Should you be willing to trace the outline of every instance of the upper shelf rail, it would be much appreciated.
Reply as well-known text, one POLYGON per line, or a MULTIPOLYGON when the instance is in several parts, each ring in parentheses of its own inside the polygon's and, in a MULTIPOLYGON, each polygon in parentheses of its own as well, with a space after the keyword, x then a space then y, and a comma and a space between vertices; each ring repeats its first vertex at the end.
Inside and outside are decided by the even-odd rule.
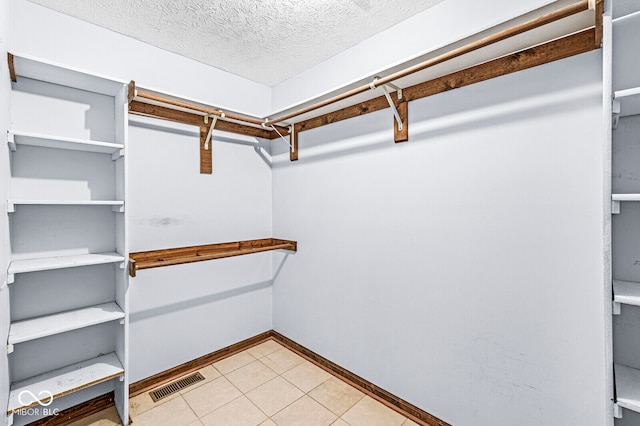
POLYGON ((251 240, 205 245, 185 247, 130 253, 129 270, 130 277, 135 277, 138 270, 211 260, 281 249, 293 251, 297 251, 297 241, 268 238, 264 239, 251 240))

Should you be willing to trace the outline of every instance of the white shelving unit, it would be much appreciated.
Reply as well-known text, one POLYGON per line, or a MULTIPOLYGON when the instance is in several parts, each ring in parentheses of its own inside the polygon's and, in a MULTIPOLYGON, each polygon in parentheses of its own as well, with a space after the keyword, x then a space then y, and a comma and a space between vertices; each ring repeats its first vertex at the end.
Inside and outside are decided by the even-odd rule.
POLYGON ((14 213, 17 205, 31 205, 72 206, 110 206, 114 208, 114 211, 123 212, 124 210, 124 201, 114 200, 16 200, 10 199, 7 203, 7 213, 14 213))
POLYGON ((9 264, 8 273, 11 275, 22 273, 60 269, 95 265, 109 263, 125 262, 125 257, 119 253, 113 252, 108 253, 104 253, 73 255, 39 258, 14 260, 9 264))
POLYGON ((640 413, 640 386, 637 385, 640 383, 640 370, 618 364, 615 364, 614 368, 616 379, 617 403, 620 407, 635 411, 640 413))
POLYGON ((7 270, 11 304, 11 323, 7 344, 12 382, 7 414, 9 422, 23 424, 37 419, 18 411, 39 404, 35 397, 53 396, 50 409, 78 404, 111 389, 123 424, 128 424, 128 280, 125 265, 128 254, 125 202, 127 197, 126 172, 127 168, 128 86, 121 82, 22 55, 13 55, 18 82, 12 84, 12 128, 7 135, 8 148, 11 152, 12 176, 7 204, 10 221, 12 259, 7 270), (47 286, 47 295, 60 294, 60 300, 39 299, 37 285, 47 286), (75 292, 72 303, 64 300, 67 291, 75 292), (39 304, 38 310, 28 309, 35 301, 39 304), (63 274, 53 271, 67 269, 63 274), (77 346, 70 349, 68 341, 77 346), (92 292, 84 288, 101 289, 92 292))
POLYGON ((103 304, 89 307, 61 313, 20 321, 12 323, 9 331, 8 344, 13 345, 36 339, 107 322, 122 319, 125 315, 121 308, 114 302, 110 302, 103 304))
POLYGON ((69 394, 123 375, 124 369, 116 353, 111 353, 71 365, 43 374, 26 379, 12 384, 8 407, 8 414, 12 414, 20 409, 34 406, 38 404, 34 397, 49 397, 54 399, 69 394), (40 389, 47 390, 43 393, 33 393, 33 389, 40 389))
POLYGON ((57 136, 58 135, 49 135, 38 133, 15 130, 11 130, 8 134, 8 143, 9 147, 12 151, 16 151, 20 145, 27 146, 33 146, 59 149, 112 154, 115 160, 124 154, 124 145, 120 144, 82 139, 57 136))
POLYGON ((640 194, 612 194, 612 214, 620 214, 620 202, 635 202, 640 201, 640 194))
POLYGON ((640 354, 636 351, 640 344, 640 274, 636 265, 637 249, 640 245, 640 232, 636 231, 640 226, 640 210, 637 203, 640 199, 640 120, 640 56, 637 52, 640 44, 640 2, 625 0, 612 0, 611 38, 604 41, 605 57, 611 57, 613 131, 612 138, 612 213, 616 215, 612 219, 612 236, 613 342, 613 364, 615 398, 614 413, 616 426, 640 425, 640 354), (625 204, 621 212, 621 202, 625 204))

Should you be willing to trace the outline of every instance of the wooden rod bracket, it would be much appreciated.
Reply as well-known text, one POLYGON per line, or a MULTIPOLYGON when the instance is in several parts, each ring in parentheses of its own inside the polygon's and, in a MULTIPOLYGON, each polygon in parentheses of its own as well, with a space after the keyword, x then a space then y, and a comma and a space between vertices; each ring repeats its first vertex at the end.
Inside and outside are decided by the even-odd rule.
POLYGON ((13 83, 17 82, 17 78, 15 70, 14 58, 14 54, 8 53, 8 63, 10 78, 13 83))

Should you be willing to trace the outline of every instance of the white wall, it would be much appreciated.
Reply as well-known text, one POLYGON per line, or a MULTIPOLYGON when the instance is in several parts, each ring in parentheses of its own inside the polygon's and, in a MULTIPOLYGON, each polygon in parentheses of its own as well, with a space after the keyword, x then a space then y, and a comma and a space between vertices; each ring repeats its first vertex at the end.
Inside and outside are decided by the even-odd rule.
MULTIPOLYGON (((271 169, 254 150, 256 139, 214 131, 212 148, 213 175, 199 174, 199 134, 197 128, 148 118, 130 116, 129 145, 129 176, 130 248, 131 252, 271 237, 271 169)), ((133 382, 268 330, 272 329, 271 292, 271 252, 240 257, 140 271, 130 284, 130 373, 133 382)))
MULTIPOLYGON (((10 18, 11 14, 9 2, 1 1, 0 6, 0 59, 0 106, 0 135, 5 135, 9 124, 10 94, 11 90, 7 62, 5 61, 10 31, 10 18)), ((8 215, 0 213, 0 288, 6 280, 6 275, 9 259, 9 230, 8 215)), ((6 408, 9 392, 8 371, 8 358, 5 350, 1 350, 0 355, 0 413, 6 413, 6 408)), ((10 318, 9 313, 9 290, 5 287, 0 293, 0 342, 6 342, 8 335, 10 318)), ((0 200, 8 199, 9 165, 9 149, 0 149, 0 200)), ((6 415, 0 415, 0 424, 4 425, 6 421, 6 415)))
POLYGON ((597 51, 412 102, 409 106, 409 143, 393 144, 391 111, 386 110, 301 133, 299 162, 278 161, 273 170, 274 236, 298 240, 298 253, 288 258, 273 285, 274 329, 402 398, 455 425, 606 424, 605 358, 602 244, 603 188, 601 53, 597 51))
POLYGON ((270 88, 226 72, 154 47, 144 43, 23 0, 4 0, 14 3, 15 28, 12 37, 11 51, 50 60, 68 67, 72 67, 124 81, 135 80, 138 86, 197 100, 222 108, 259 116, 266 115, 270 105, 270 88))

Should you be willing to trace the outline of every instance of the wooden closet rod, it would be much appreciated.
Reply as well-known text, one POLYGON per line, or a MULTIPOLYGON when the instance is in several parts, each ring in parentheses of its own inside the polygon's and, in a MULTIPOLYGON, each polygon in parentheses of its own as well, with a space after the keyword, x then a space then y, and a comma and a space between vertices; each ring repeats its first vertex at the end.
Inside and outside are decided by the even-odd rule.
MULTIPOLYGON (((226 119, 248 125, 252 125, 259 128, 264 128, 262 120, 252 118, 201 106, 154 94, 141 90, 136 90, 135 97, 147 100, 188 110, 200 112, 204 116, 216 116, 219 118, 226 119)), ((268 130, 272 130, 270 127, 268 130)))
POLYGON ((523 33, 578 13, 588 10, 590 6, 590 0, 582 0, 578 2, 524 23, 515 26, 448 52, 387 76, 374 81, 370 84, 366 84, 325 100, 281 116, 266 120, 265 123, 275 124, 343 100, 381 86, 444 62, 523 33))
MULTIPOLYGON (((314 104, 289 113, 271 118, 260 118, 224 112, 210 107, 194 104, 138 89, 135 94, 135 99, 148 104, 203 116, 214 116, 226 121, 267 131, 267 139, 274 139, 290 133, 293 126, 296 131, 291 135, 292 159, 297 156, 297 138, 297 132, 307 130, 306 122, 297 123, 290 127, 284 126, 293 124, 290 119, 344 100, 351 97, 388 84, 418 72, 526 32, 590 9, 596 9, 595 42, 593 48, 598 48, 601 34, 601 20, 597 17, 602 11, 602 0, 581 0, 575 3, 475 41, 376 80, 314 104)), ((145 115, 177 120, 160 111, 153 111, 145 115)), ((137 111, 133 113, 142 114, 137 111)), ((239 133, 251 134, 246 132, 239 133)))

